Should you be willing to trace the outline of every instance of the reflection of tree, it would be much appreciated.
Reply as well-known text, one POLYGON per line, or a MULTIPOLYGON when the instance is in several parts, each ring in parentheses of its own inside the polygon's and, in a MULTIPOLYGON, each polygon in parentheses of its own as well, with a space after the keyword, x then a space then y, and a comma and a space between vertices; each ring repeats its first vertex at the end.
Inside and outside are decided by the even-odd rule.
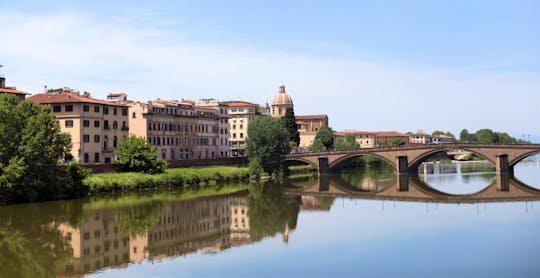
POLYGON ((157 224, 165 206, 163 202, 157 201, 154 201, 145 203, 134 206, 124 207, 118 208, 118 220, 116 225, 121 233, 126 236, 140 236, 145 234, 147 230, 157 224))
POLYGON ((277 184, 270 183, 258 184, 252 185, 248 199, 248 213, 250 221, 250 232, 256 237, 273 236, 280 232, 283 232, 287 225, 290 229, 295 229, 297 224, 297 219, 301 201, 301 196, 290 196, 282 195, 282 191, 283 187, 277 184))
POLYGON ((316 199, 319 203, 322 208, 329 210, 333 204, 335 200, 335 198, 334 197, 326 196, 315 196, 316 199))
POLYGON ((342 179, 350 185, 356 188, 362 186, 363 180, 369 179, 375 181, 387 180, 393 178, 393 170, 392 166, 386 163, 384 163, 377 167, 362 168, 364 167, 348 168, 342 169, 339 176, 342 179))
POLYGON ((38 207, 34 205, 22 207, 8 207, 2 208, 2 216, 0 220, 0 277, 54 277, 62 265, 70 261, 73 251, 68 243, 62 236, 58 229, 58 219, 53 215, 63 215, 56 209, 62 209, 58 206, 46 206, 38 207))

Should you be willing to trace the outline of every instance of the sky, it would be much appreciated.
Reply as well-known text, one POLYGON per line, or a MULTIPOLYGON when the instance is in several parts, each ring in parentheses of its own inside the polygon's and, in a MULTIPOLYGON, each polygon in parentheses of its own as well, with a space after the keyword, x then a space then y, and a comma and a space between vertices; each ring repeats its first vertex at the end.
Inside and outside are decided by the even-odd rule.
POLYGON ((473 131, 484 128, 508 132, 515 137, 540 141, 540 1, 275 1, 12 1, 0 0, 1 17, 0 71, 7 79, 7 85, 36 94, 47 88, 67 87, 90 92, 95 98, 105 98, 109 92, 125 92, 132 100, 214 98, 220 100, 243 100, 264 104, 271 101, 281 82, 294 101, 296 115, 328 114, 333 130, 402 131, 450 131, 458 135, 463 128, 473 131))

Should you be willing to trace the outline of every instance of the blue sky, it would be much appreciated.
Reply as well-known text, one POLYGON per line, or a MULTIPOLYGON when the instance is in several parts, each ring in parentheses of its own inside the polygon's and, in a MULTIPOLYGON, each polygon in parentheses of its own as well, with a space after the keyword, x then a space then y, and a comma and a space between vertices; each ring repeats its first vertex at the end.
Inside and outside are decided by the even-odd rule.
POLYGON ((8 84, 36 94, 46 85, 50 88, 67 86, 91 93, 101 99, 109 92, 125 92, 137 100, 183 98, 197 99, 211 97, 222 100, 239 99, 263 103, 271 100, 280 82, 284 82, 295 103, 296 114, 328 114, 333 129, 384 130, 410 131, 443 129, 457 133, 464 127, 474 131, 483 127, 508 131, 516 136, 540 134, 536 120, 540 115, 540 1, 170 1, 135 2, 131 1, 0 1, 2 34, 4 43, 0 44, 0 72, 8 78, 8 84))

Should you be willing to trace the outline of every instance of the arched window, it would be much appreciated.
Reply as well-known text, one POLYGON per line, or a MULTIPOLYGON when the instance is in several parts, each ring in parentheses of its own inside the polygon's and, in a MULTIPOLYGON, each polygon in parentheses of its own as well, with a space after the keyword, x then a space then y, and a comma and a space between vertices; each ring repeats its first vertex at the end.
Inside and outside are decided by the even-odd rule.
POLYGON ((114 136, 113 141, 113 148, 116 148, 117 146, 117 136, 114 136))

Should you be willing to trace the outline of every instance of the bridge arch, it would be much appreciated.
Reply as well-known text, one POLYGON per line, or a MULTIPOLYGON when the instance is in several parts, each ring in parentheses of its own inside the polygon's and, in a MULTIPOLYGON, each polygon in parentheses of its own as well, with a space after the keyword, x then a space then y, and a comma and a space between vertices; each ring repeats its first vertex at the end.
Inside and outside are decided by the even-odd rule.
POLYGON ((538 154, 540 154, 540 149, 536 150, 535 150, 528 152, 527 152, 515 158, 511 161, 509 162, 509 166, 512 167, 513 167, 520 162, 525 159, 531 156, 538 154))
MULTIPOLYGON (((412 171, 416 171, 421 163, 423 162, 429 157, 435 154, 443 152, 446 152, 457 149, 455 146, 449 146, 446 148, 440 148, 429 150, 413 159, 413 160, 409 162, 408 168, 412 171)), ((487 161, 491 162, 495 167, 496 163, 493 159, 488 157, 480 152, 477 151, 472 148, 467 148, 459 147, 458 149, 470 152, 475 155, 481 157, 487 161)))
POLYGON ((306 164, 314 166, 317 170, 318 168, 318 164, 311 160, 300 157, 293 157, 291 158, 287 158, 283 160, 284 163, 289 162, 295 161, 300 162, 306 163, 306 164))
POLYGON ((386 162, 391 165, 394 169, 394 170, 397 169, 396 162, 392 161, 385 157, 376 153, 354 153, 356 154, 351 154, 343 156, 335 160, 329 164, 329 169, 331 169, 331 170, 336 166, 345 161, 353 158, 365 156, 372 156, 380 159, 386 162))

